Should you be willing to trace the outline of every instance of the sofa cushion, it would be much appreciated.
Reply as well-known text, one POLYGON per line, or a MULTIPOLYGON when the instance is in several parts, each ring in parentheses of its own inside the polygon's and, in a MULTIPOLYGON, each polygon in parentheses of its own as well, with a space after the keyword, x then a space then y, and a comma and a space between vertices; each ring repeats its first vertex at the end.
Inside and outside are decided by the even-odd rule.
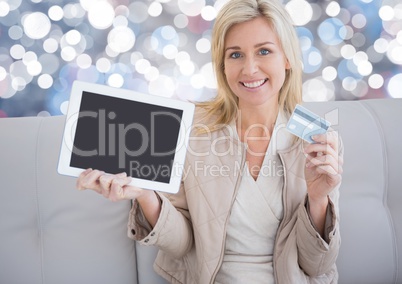
POLYGON ((130 284, 137 283, 135 243, 127 237, 127 221, 130 202, 113 203, 91 191, 79 191, 75 189, 76 179, 59 175, 56 171, 65 116, 50 118, 22 118, 0 119, 0 149, 1 153, 0 166, 1 177, 0 220, 0 283, 67 283, 94 283, 98 284, 123 283, 130 284))

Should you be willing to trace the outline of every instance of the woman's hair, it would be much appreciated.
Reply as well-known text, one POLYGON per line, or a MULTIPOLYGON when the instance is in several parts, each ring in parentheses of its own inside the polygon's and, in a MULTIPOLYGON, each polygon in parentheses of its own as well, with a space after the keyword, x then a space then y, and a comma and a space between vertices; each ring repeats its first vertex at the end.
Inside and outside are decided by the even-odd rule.
POLYGON ((214 25, 212 36, 212 45, 211 49, 213 65, 217 80, 217 96, 212 100, 198 104, 205 109, 207 117, 218 115, 210 127, 212 131, 218 129, 234 120, 237 116, 238 102, 238 98, 231 90, 229 86, 224 72, 225 38, 229 30, 233 25, 251 20, 260 17, 267 19, 273 29, 276 33, 286 58, 290 65, 290 69, 286 69, 286 77, 279 94, 279 106, 287 112, 291 113, 296 105, 301 102, 302 94, 302 67, 299 43, 298 38, 290 17, 282 3, 276 0, 231 0, 225 4, 219 12, 214 25))

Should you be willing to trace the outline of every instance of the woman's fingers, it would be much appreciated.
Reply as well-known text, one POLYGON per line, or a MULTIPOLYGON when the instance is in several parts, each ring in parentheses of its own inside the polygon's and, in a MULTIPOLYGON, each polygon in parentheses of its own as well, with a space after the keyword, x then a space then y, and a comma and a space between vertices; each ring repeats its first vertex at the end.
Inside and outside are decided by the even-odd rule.
POLYGON ((127 176, 125 172, 113 175, 97 170, 88 169, 83 172, 79 175, 77 182, 77 188, 80 190, 87 189, 91 189, 104 196, 112 201, 117 201, 125 199, 134 199, 140 194, 142 190, 134 186, 129 185, 132 178, 127 176))
POLYGON ((109 198, 112 201, 117 201, 125 199, 132 199, 136 198, 136 193, 139 189, 133 186, 128 185, 131 181, 131 177, 126 177, 122 176, 118 177, 116 176, 111 183, 109 198))
POLYGON ((323 144, 327 144, 336 152, 338 152, 339 146, 339 140, 338 133, 335 131, 329 131, 323 134, 314 135, 313 138, 313 140, 317 143, 311 145, 323 144))
POLYGON ((105 173, 103 171, 88 169, 83 172, 80 175, 77 180, 77 188, 80 190, 88 189, 92 189, 100 193, 99 181, 99 177, 105 173))
POLYGON ((315 166, 317 173, 322 174, 329 174, 334 176, 342 173, 343 158, 339 156, 338 150, 339 148, 338 134, 334 131, 331 131, 324 134, 317 135, 313 138, 317 143, 306 145, 304 150, 306 154, 306 167, 311 169, 315 166))

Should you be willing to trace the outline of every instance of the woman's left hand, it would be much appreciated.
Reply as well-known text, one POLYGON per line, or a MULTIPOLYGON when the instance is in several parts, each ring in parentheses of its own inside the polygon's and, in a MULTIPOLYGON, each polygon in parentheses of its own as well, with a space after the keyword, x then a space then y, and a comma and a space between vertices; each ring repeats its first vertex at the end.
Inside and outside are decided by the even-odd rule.
POLYGON ((324 134, 314 135, 313 140, 317 143, 310 144, 305 146, 304 151, 306 155, 305 178, 307 185, 308 195, 310 200, 326 200, 328 195, 341 181, 343 158, 339 154, 339 138, 336 131, 329 131, 324 134))

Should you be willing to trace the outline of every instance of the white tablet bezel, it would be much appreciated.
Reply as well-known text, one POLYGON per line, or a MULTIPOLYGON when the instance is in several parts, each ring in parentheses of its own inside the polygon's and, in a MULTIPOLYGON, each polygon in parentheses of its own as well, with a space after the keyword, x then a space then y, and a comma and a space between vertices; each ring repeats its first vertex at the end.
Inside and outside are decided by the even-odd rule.
MULTIPOLYGON (((140 188, 148 189, 170 193, 177 193, 179 189, 182 176, 187 149, 192 123, 195 107, 193 103, 173 99, 154 95, 145 94, 125 89, 116 88, 108 86, 78 81, 74 81, 71 92, 65 124, 58 166, 58 172, 63 175, 78 177, 85 169, 70 166, 72 154, 73 144, 81 102, 83 92, 89 92, 103 96, 107 96, 145 103, 170 108, 178 109, 183 111, 175 154, 171 173, 170 182, 166 183, 137 178, 133 178, 131 184, 140 188)), ((96 164, 92 167, 96 170, 96 164)))

